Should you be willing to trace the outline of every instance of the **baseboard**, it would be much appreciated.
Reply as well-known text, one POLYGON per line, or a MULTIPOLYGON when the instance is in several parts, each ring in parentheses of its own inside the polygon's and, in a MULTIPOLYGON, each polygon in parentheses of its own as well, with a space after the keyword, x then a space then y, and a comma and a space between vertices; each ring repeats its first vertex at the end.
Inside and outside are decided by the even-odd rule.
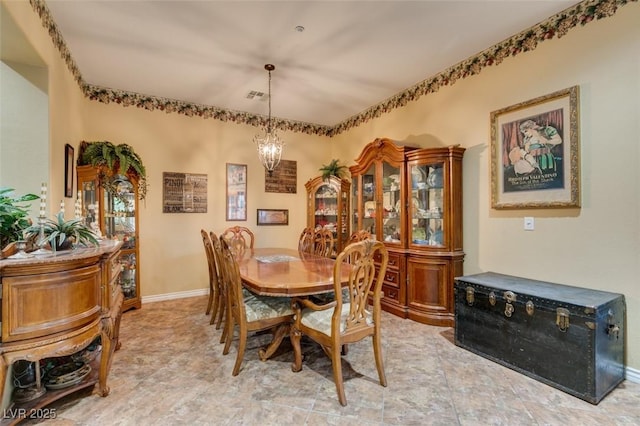
POLYGON ((196 290, 192 290, 180 292, 169 293, 157 295, 147 296, 143 296, 141 300, 142 303, 150 303, 185 298, 200 296, 208 295, 208 289, 200 289, 196 290))
MULTIPOLYGON (((142 297, 142 303, 150 303, 184 298, 201 296, 208 295, 208 289, 200 289, 198 290, 193 290, 181 292, 168 293, 159 295, 148 296, 142 297)), ((640 370, 634 369, 626 366, 625 379, 631 382, 636 383, 640 383, 640 370)))
POLYGON ((626 367, 626 372, 625 379, 631 382, 638 383, 640 383, 640 370, 635 369, 628 367, 626 367))

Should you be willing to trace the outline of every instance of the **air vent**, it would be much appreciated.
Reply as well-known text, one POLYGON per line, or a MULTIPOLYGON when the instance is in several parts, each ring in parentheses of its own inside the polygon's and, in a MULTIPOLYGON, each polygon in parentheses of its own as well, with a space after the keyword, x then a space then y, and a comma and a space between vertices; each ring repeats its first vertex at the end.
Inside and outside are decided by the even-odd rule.
POLYGON ((265 101, 268 99, 268 94, 267 94, 263 92, 255 91, 251 91, 247 94, 246 98, 249 99, 255 99, 265 101))

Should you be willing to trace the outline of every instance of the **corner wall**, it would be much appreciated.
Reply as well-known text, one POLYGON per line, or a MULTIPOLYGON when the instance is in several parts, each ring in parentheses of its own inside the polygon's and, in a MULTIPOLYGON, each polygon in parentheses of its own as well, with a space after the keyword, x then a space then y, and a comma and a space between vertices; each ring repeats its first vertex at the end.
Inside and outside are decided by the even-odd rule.
POLYGON ((465 148, 463 182, 465 274, 492 271, 535 279, 621 293, 626 296, 627 312, 626 337, 627 349, 626 362, 629 367, 640 369, 640 288, 637 283, 640 272, 640 142, 640 9, 640 3, 631 3, 619 9, 615 16, 574 29, 562 38, 546 41, 533 51, 509 58, 500 65, 483 69, 480 74, 467 78, 334 138, 334 155, 352 164, 364 145, 377 137, 387 137, 419 146, 459 144, 465 148), (490 146, 490 112, 569 87, 580 85, 582 208, 500 211, 491 209, 490 146), (534 232, 523 230, 523 219, 526 215, 535 217, 534 232))

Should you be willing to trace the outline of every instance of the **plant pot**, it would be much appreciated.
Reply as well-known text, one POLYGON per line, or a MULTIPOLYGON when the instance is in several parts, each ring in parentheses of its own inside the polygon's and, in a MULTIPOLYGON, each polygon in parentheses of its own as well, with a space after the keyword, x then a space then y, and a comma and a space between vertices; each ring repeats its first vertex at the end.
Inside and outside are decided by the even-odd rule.
POLYGON ((52 248, 53 250, 58 251, 62 251, 71 249, 73 246, 73 241, 67 237, 60 245, 57 240, 55 240, 51 242, 52 248))

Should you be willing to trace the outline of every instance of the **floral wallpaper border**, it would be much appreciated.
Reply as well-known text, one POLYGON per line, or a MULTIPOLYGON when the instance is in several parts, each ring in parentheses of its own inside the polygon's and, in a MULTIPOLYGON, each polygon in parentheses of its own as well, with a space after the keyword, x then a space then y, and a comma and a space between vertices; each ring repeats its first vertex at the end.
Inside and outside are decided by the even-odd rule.
MULTIPOLYGON (((332 137, 369 121, 430 93, 436 93, 442 86, 452 85, 457 81, 480 73, 483 68, 500 64, 505 58, 533 50, 543 41, 564 36, 574 27, 614 15, 619 7, 639 0, 585 0, 499 43, 397 94, 392 97, 361 112, 334 126, 327 126, 272 117, 272 124, 276 129, 332 137)), ((267 116, 224 109, 213 106, 197 104, 92 85, 85 82, 50 13, 44 0, 29 0, 32 7, 41 19, 43 25, 48 31, 51 38, 86 97, 105 103, 115 102, 124 106, 134 106, 152 111, 157 109, 169 113, 177 113, 192 117, 212 118, 217 120, 261 127, 266 126, 267 116)))

